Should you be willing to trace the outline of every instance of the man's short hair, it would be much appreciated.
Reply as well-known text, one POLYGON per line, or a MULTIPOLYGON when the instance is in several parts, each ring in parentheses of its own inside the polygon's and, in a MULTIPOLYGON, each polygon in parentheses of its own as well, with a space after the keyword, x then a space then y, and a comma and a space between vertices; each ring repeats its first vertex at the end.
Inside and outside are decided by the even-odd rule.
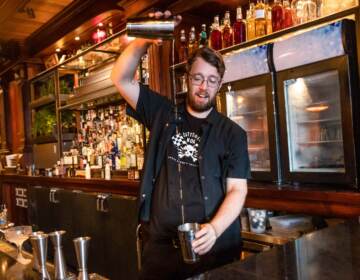
POLYGON ((196 59, 196 58, 200 57, 206 61, 208 63, 216 68, 222 80, 225 72, 225 65, 222 56, 216 51, 212 49, 207 47, 203 47, 196 50, 188 59, 186 67, 187 72, 190 72, 192 66, 196 59))

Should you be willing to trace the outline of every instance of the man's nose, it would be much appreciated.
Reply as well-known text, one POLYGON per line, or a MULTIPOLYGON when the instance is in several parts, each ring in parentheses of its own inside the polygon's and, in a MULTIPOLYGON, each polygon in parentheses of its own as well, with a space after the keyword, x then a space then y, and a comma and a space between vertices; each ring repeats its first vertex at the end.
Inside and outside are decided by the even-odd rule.
POLYGON ((199 88, 203 90, 207 89, 207 80, 203 80, 199 87, 199 88))

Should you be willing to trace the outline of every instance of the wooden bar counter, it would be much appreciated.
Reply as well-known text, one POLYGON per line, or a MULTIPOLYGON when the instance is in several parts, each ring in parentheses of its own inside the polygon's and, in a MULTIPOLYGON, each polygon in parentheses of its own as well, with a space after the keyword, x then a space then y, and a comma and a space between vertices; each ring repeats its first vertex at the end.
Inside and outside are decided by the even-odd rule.
MULTIPOLYGON (((360 216, 360 195, 359 191, 342 188, 335 188, 334 186, 314 185, 307 185, 297 186, 285 185, 279 186, 275 184, 249 181, 248 186, 248 193, 245 207, 259 208, 271 210, 284 211, 291 213, 300 213, 330 217, 340 217, 347 218, 360 216)), ((78 190, 86 192, 108 193, 121 195, 138 196, 139 181, 134 181, 126 179, 115 179, 111 180, 75 178, 14 175, 0 175, 0 184, 2 187, 2 196, 3 202, 8 203, 8 207, 12 209, 12 205, 10 197, 15 195, 15 188, 26 188, 29 186, 39 186, 53 188, 58 188, 72 190, 78 190)))

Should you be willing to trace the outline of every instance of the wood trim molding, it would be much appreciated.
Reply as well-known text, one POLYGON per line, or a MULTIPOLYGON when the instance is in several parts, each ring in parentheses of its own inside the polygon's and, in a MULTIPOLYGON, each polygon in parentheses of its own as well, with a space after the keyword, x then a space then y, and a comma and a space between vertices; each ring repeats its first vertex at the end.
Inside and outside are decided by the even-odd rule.
POLYGON ((75 0, 61 12, 58 14, 30 36, 30 37, 26 39, 25 44, 29 56, 33 56, 51 44, 55 42, 88 20, 104 12, 111 10, 116 10, 123 11, 123 8, 117 5, 117 1, 111 0, 104 0, 100 1, 94 0, 75 0))

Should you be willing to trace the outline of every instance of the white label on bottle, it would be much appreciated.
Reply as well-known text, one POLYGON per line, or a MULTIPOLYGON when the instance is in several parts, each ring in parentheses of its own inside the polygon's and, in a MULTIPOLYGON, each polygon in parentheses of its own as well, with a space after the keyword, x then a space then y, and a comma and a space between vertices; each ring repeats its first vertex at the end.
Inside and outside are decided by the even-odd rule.
POLYGON ((264 19, 265 17, 265 10, 263 9, 257 9, 255 12, 255 18, 258 19, 264 19))

